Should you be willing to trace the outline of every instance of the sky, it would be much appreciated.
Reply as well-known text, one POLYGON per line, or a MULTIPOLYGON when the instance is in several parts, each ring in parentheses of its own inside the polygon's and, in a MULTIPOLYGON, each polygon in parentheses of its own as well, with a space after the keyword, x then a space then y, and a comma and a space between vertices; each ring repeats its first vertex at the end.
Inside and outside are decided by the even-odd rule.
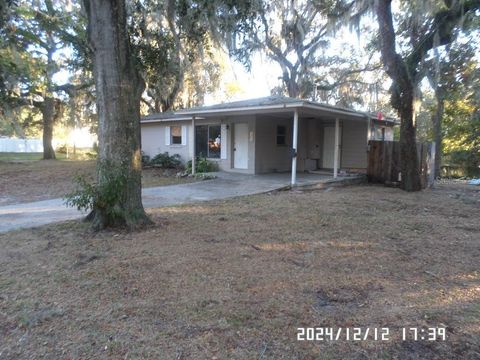
MULTIPOLYGON (((205 98, 205 106, 227 101, 233 101, 268 96, 271 94, 271 89, 281 84, 280 76, 282 75, 280 67, 277 63, 271 61, 263 54, 258 52, 253 55, 252 62, 251 71, 247 72, 242 64, 232 59, 224 52, 225 61, 227 65, 221 81, 222 85, 218 92, 211 94, 207 94, 205 98), (224 90, 226 84, 235 82, 238 86, 240 90, 230 98, 226 100, 224 90)), ((328 55, 338 54, 341 44, 349 44, 359 49, 365 47, 365 41, 369 36, 358 37, 356 32, 346 28, 336 34, 337 41, 331 42, 330 46, 326 53, 328 55)), ((62 71, 54 75, 54 81, 59 84, 66 83, 70 75, 67 71, 62 71)), ((376 28, 376 21, 371 17, 366 17, 362 19, 362 23, 371 23, 369 28, 376 28)), ((63 54, 57 54, 58 57, 64 56, 68 58, 70 54, 68 53, 69 49, 65 48, 63 54)), ((365 78, 368 82, 369 73, 365 73, 365 78)), ((480 52, 478 58, 480 62, 480 52)), ((379 57, 378 53, 376 61, 379 57)), ((365 58, 363 62, 367 62, 365 58)), ((467 39, 460 39, 460 41, 467 39)))
MULTIPOLYGON (((234 98, 229 99, 229 101, 243 100, 260 97, 270 96, 273 88, 282 85, 281 77, 282 73, 280 67, 276 62, 269 60, 265 54, 257 52, 252 56, 252 62, 251 71, 247 72, 242 64, 230 58, 225 53, 228 63, 228 67, 222 80, 223 84, 236 81, 243 91, 237 93, 234 98)), ((328 57, 339 53, 341 44, 347 43, 359 47, 364 46, 362 39, 358 38, 355 33, 347 29, 338 32, 338 41, 332 42, 330 48, 325 52, 328 57)), ((205 99, 205 105, 212 105, 224 101, 221 97, 221 90, 216 94, 209 94, 205 99)), ((294 63, 296 59, 291 59, 294 63)))
MULTIPOLYGON (((223 86, 228 83, 236 82, 240 89, 230 101, 243 100, 253 98, 269 96, 271 89, 280 83, 279 77, 280 73, 277 65, 270 62, 263 56, 259 54, 255 54, 252 60, 252 67, 250 72, 247 72, 243 65, 228 57, 227 61, 228 65, 226 71, 222 80, 223 86)), ((223 94, 223 89, 215 94, 208 94, 205 98, 205 105, 211 105, 227 100, 222 98, 223 94)))

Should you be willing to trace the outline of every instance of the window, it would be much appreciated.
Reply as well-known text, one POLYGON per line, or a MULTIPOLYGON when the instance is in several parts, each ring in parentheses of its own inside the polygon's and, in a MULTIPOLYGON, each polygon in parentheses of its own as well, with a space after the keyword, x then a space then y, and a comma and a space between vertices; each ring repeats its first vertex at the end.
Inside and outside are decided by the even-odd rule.
POLYGON ((200 125, 195 128, 196 136, 196 142, 195 146, 196 156, 202 157, 213 158, 220 158, 221 152, 221 125, 200 125))
POLYGON ((220 158, 221 146, 221 128, 218 124, 218 126, 209 126, 209 130, 208 143, 208 157, 211 158, 220 158))
POLYGON ((276 140, 276 144, 279 145, 286 145, 286 126, 278 125, 277 127, 276 140))
POLYGON ((182 143, 182 130, 181 126, 171 126, 170 130, 171 134, 171 144, 176 145, 181 145, 182 143))

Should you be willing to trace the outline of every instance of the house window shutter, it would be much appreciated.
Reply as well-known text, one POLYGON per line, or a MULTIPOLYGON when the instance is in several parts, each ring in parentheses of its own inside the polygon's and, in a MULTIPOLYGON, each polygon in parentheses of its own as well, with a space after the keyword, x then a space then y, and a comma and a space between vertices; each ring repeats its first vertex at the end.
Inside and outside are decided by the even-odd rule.
POLYGON ((221 124, 221 146, 220 150, 221 154, 220 154, 221 159, 227 159, 227 125, 225 124, 221 124))
POLYGON ((182 130, 181 135, 182 136, 181 145, 186 145, 187 143, 187 126, 182 126, 182 130))
POLYGON ((165 145, 169 146, 170 145, 171 137, 170 130, 170 126, 166 126, 165 129, 165 145))

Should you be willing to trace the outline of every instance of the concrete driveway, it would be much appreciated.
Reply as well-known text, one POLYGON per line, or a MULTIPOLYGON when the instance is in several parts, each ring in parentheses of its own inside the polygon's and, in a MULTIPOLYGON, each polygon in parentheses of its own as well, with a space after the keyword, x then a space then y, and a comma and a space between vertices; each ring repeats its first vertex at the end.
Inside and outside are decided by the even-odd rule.
MULTIPOLYGON (((289 185, 290 174, 273 174, 256 176, 240 174, 218 173, 216 179, 184 184, 147 188, 142 190, 143 203, 145 208, 155 208, 173 205, 185 204, 218 199, 223 199, 272 191, 289 185)), ((0 233, 11 231, 16 229, 33 227, 56 222, 80 218, 86 215, 73 208, 69 208, 65 206, 61 198, 41 201, 4 206, 0 207, 0 233)), ((318 182, 330 177, 306 174, 298 177, 299 185, 318 182)))

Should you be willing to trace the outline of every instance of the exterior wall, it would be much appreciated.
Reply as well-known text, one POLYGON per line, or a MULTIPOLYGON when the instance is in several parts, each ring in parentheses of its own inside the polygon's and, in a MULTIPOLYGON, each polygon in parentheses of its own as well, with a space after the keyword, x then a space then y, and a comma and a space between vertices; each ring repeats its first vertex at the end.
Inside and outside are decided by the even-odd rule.
MULTIPOLYGON (((212 158, 208 160, 217 162, 220 170, 225 171, 236 171, 246 173, 255 173, 255 116, 250 115, 248 116, 236 116, 225 118, 196 119, 195 125, 221 125, 223 129, 222 133, 226 134, 226 139, 222 139, 222 147, 225 147, 220 158, 212 158), (248 169, 238 170, 234 168, 233 157, 233 141, 234 123, 247 123, 249 132, 248 149, 248 169)), ((151 157, 161 153, 167 152, 171 155, 176 154, 180 155, 184 163, 191 160, 194 147, 193 140, 193 128, 190 121, 172 121, 172 122, 150 123, 152 124, 145 123, 141 124, 142 151, 151 157), (171 144, 167 146, 166 139, 166 126, 186 126, 185 132, 186 136, 185 145, 171 144)))
POLYGON ((279 119, 262 115, 257 115, 256 120, 256 133, 255 152, 257 156, 255 163, 255 173, 283 172, 291 170, 291 154, 293 123, 293 112, 292 114, 292 119, 279 119), (282 125, 286 127, 286 145, 276 145, 276 133, 277 125, 282 125))
MULTIPOLYGON (((257 128, 256 151, 257 155, 256 164, 256 173, 282 172, 291 171, 291 150, 293 126, 293 119, 281 119, 265 116, 257 116, 257 128), (276 129, 277 125, 287 126, 287 143, 284 147, 276 145, 276 129)), ((319 119, 310 119, 300 118, 297 155, 297 171, 300 172, 322 168, 322 162, 324 155, 324 128, 334 126, 333 122, 323 121, 319 119)), ((364 121, 352 120, 354 121, 341 121, 340 128, 341 143, 340 156, 340 168, 367 168, 367 140, 368 122, 364 121)), ((331 152, 333 153, 333 146, 331 152)))
POLYGON ((178 154, 181 156, 183 162, 186 162, 191 159, 191 150, 190 146, 191 132, 191 124, 187 121, 178 121, 176 122, 169 122, 149 124, 141 124, 141 131, 142 151, 147 155, 153 158, 156 154, 167 152, 171 155, 178 154), (186 134, 187 138, 184 145, 174 144, 166 145, 166 126, 186 126, 186 134))
MULTIPOLYGON (((255 173, 284 172, 291 170, 291 154, 293 123, 293 111, 291 118, 281 118, 262 114, 224 117, 196 120, 196 125, 222 125, 222 154, 221 159, 209 159, 218 163, 220 170, 254 174, 255 173), (235 169, 234 158, 234 139, 235 123, 248 123, 248 169, 235 169), (276 138, 277 125, 282 125, 286 127, 286 145, 276 145, 276 138)), ((193 152, 193 129, 190 121, 174 121, 150 124, 143 123, 141 127, 142 143, 142 150, 148 155, 152 157, 160 153, 179 154, 184 162, 190 160, 193 152), (186 138, 185 145, 166 145, 165 128, 173 125, 186 127, 186 138)), ((373 132, 370 122, 359 120, 341 120, 341 131, 340 168, 365 169, 367 165, 367 141, 373 132)), ((322 164, 324 136, 324 128, 334 123, 317 119, 300 118, 297 157, 297 168, 299 172, 321 168, 322 164)), ((390 128, 386 128, 385 137, 394 132, 390 128)))
POLYGON ((368 129, 369 125, 367 121, 343 121, 342 144, 340 164, 340 168, 366 169, 367 165, 368 129))
POLYGON ((321 121, 314 119, 306 119, 306 130, 307 132, 305 136, 307 140, 306 149, 305 170, 313 170, 317 169, 322 162, 323 150, 322 152, 323 144, 324 129, 324 125, 321 121))
MULTIPOLYGON (((297 171, 300 172, 318 169, 321 164, 321 162, 323 155, 323 136, 325 124, 319 119, 300 118, 299 121, 298 147, 297 152, 297 171)), ((289 161, 291 165, 291 159, 289 161)))
POLYGON ((388 126, 390 125, 379 124, 378 122, 372 121, 371 120, 369 135, 369 140, 391 141, 395 140, 394 139, 394 129, 393 125, 388 126))
POLYGON ((393 141, 394 139, 394 131, 393 127, 385 127, 385 141, 393 141))
MULTIPOLYGON (((217 162, 221 171, 231 171, 254 174, 255 168, 255 116, 251 115, 241 115, 239 116, 221 117, 215 118, 196 120, 196 125, 222 125, 226 126, 225 130, 227 136, 226 141, 222 138, 222 147, 225 147, 225 159, 208 159, 211 161, 217 162), (234 123, 247 123, 248 125, 249 136, 248 151, 248 169, 235 169, 233 152, 234 128, 234 123)), ((193 139, 193 129, 190 129, 189 133, 190 135, 190 139, 193 139)), ((188 158, 191 159, 191 153, 188 158)))

